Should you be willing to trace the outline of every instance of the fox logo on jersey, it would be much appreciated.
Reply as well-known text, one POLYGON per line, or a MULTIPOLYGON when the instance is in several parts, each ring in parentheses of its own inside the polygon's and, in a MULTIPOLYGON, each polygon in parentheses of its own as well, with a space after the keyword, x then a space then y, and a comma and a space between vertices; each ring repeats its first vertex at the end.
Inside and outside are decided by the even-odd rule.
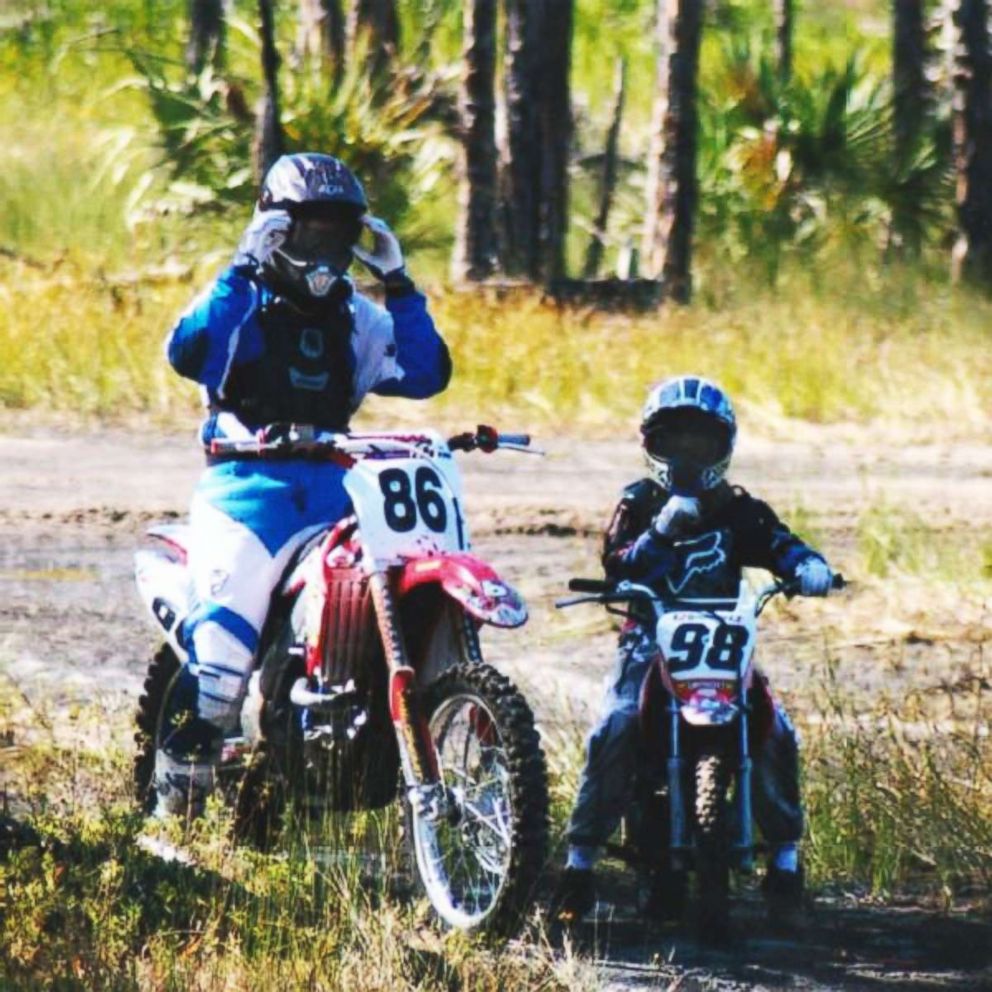
POLYGON ((708 574, 722 568, 728 562, 728 556, 724 546, 724 535, 722 531, 713 531, 696 538, 678 542, 675 547, 677 557, 672 569, 665 578, 672 594, 679 595, 695 576, 708 574))

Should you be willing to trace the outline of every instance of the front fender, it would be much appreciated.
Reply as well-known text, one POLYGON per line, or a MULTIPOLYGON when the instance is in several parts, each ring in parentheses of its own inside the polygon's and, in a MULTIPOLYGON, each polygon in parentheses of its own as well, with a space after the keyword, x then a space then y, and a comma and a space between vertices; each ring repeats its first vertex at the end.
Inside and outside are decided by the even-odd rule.
POLYGON ((482 622, 500 627, 511 628, 521 626, 528 618, 527 608, 521 596, 484 561, 469 553, 443 553, 407 561, 400 567, 396 591, 400 598, 416 587, 427 584, 437 584, 470 615, 482 622))

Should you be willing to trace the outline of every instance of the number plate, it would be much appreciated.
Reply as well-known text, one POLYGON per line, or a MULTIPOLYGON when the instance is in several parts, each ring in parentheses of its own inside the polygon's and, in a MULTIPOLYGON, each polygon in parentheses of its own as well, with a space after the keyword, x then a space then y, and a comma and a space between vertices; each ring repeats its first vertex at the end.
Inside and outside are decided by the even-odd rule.
POLYGON ((677 680, 698 679, 744 675, 754 650, 755 634, 755 622, 735 614, 719 615, 680 610, 664 614, 658 622, 657 639, 672 678, 677 680))
POLYGON ((468 549, 468 539, 460 507, 458 478, 454 467, 419 459, 391 458, 380 461, 369 459, 358 464, 345 478, 345 486, 354 504, 364 545, 377 562, 386 562, 436 551, 458 551, 468 549))

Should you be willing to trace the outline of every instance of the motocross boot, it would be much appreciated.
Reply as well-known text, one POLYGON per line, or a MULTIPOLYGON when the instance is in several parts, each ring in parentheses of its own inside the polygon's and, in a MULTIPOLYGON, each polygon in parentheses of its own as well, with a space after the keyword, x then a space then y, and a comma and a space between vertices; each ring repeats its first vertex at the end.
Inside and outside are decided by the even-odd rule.
POLYGON ((762 891, 765 899, 769 924, 785 929, 793 929, 801 925, 805 906, 804 873, 801 865, 794 871, 784 870, 773 865, 769 866, 762 884, 762 891))
POLYGON ((156 819, 166 819, 176 815, 191 820, 203 815, 207 799, 213 790, 215 774, 215 764, 211 762, 194 761, 186 757, 176 757, 163 749, 157 749, 155 759, 154 785, 156 794, 156 803, 153 814, 156 819))
POLYGON ((552 918, 558 922, 567 926, 576 925, 594 907, 596 900, 595 880, 593 869, 566 867, 561 876, 552 899, 552 918))
POLYGON ((641 909, 645 916, 658 922, 677 922, 684 915, 688 891, 688 877, 686 872, 681 870, 664 869, 655 871, 652 875, 646 899, 641 909))
POLYGON ((178 714, 170 714, 165 721, 175 727, 165 734, 155 756, 154 787, 157 796, 153 815, 160 819, 172 816, 181 816, 189 820, 202 816, 207 800, 214 787, 217 767, 220 759, 223 735, 221 731, 208 722, 185 712, 179 719, 178 714))

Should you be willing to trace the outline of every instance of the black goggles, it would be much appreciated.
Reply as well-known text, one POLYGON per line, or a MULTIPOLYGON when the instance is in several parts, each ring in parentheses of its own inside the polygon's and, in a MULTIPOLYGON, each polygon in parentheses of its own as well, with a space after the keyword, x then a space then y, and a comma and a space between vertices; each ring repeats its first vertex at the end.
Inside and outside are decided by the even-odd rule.
POLYGON ((646 429, 644 436, 645 449, 656 458, 674 461, 687 461, 702 466, 716 464, 730 453, 731 431, 725 423, 703 412, 691 409, 675 410, 669 414, 660 416, 646 429))
POLYGON ((296 257, 309 258, 336 258, 349 253, 357 241, 362 231, 362 223, 356 218, 301 217, 294 219, 290 233, 285 245, 287 251, 296 257))

